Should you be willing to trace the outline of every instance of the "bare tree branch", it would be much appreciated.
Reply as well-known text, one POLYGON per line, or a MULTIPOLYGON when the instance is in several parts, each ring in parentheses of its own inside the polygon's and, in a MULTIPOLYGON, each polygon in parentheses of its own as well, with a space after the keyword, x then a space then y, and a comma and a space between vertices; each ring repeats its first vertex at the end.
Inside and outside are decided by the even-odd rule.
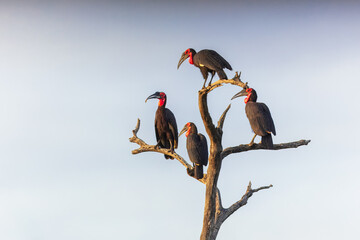
POLYGON ((199 96, 198 100, 199 104, 199 110, 206 130, 210 140, 210 145, 216 142, 218 142, 220 141, 220 137, 214 125, 210 114, 208 109, 207 100, 207 93, 209 92, 199 90, 199 96))
POLYGON ((278 150, 292 148, 296 148, 300 146, 306 145, 312 140, 298 140, 300 141, 290 142, 286 143, 274 144, 274 149, 266 149, 263 145, 254 143, 251 147, 247 144, 242 144, 238 146, 233 147, 229 147, 223 150, 223 151, 221 154, 222 159, 223 159, 229 155, 235 153, 243 152, 253 150, 265 149, 267 150, 278 150))
POLYGON ((230 103, 223 113, 220 118, 218 122, 217 128, 221 131, 222 131, 225 118, 226 118, 226 115, 229 110, 231 106, 231 105, 230 103))
POLYGON ((257 192, 261 190, 268 189, 274 186, 272 185, 271 185, 260 187, 256 189, 252 189, 251 187, 252 187, 251 181, 250 181, 245 194, 243 195, 241 199, 233 204, 228 208, 223 210, 223 215, 222 213, 219 219, 220 222, 218 223, 220 224, 223 222, 231 215, 237 210, 241 207, 247 204, 248 199, 253 195, 253 193, 257 192))
POLYGON ((216 210, 218 216, 223 210, 222 202, 221 197, 220 191, 217 187, 216 198, 216 210))
POLYGON ((133 135, 136 136, 138 131, 140 127, 140 120, 138 117, 137 122, 135 129, 133 131, 133 135))
MULTIPOLYGON (((173 154, 170 149, 160 148, 155 145, 149 145, 141 139, 137 137, 137 132, 139 131, 140 125, 140 119, 138 119, 137 122, 135 129, 133 131, 133 135, 129 140, 130 142, 138 144, 140 147, 137 149, 132 150, 132 154, 138 154, 144 152, 156 152, 168 155, 176 159, 184 166, 188 169, 193 169, 193 165, 192 167, 187 161, 174 151, 173 154)), ((201 182, 205 184, 206 180, 206 174, 203 175, 205 176, 201 179, 197 179, 201 182)))
POLYGON ((234 77, 231 79, 222 79, 215 82, 210 85, 200 90, 199 93, 208 93, 217 88, 221 86, 223 86, 223 84, 230 84, 242 87, 243 88, 248 88, 247 81, 246 83, 242 82, 240 78, 241 76, 241 72, 236 72, 234 77))

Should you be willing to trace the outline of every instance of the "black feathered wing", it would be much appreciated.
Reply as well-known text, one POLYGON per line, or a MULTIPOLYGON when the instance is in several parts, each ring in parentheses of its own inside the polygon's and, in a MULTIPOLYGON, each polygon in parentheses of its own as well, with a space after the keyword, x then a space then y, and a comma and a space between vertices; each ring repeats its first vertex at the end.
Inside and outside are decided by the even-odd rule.
POLYGON ((266 131, 273 133, 273 135, 276 135, 276 131, 274 123, 269 109, 266 104, 262 103, 259 103, 260 107, 261 105, 261 110, 263 113, 265 117, 264 118, 264 123, 266 131))
POLYGON ((200 140, 199 148, 199 152, 200 152, 202 156, 201 163, 202 165, 207 166, 208 162, 208 147, 206 137, 202 134, 199 133, 198 135, 200 140))
POLYGON ((247 117, 248 117, 250 124, 255 134, 262 136, 266 135, 270 132, 276 135, 276 132, 274 124, 269 108, 263 103, 252 102, 248 102, 245 108, 247 117))
POLYGON ((178 145, 178 130, 176 120, 174 115, 169 109, 165 108, 165 112, 167 121, 168 122, 168 126, 173 136, 174 140, 174 148, 176 149, 178 145))
POLYGON ((224 68, 228 68, 226 69, 232 70, 232 68, 230 64, 220 55, 216 52, 217 51, 212 50, 205 49, 200 51, 194 56, 194 63, 199 66, 204 66, 208 68, 209 69, 216 71, 222 70, 224 68))
POLYGON ((190 159, 193 163, 206 166, 208 162, 208 148, 206 138, 201 134, 190 134, 187 138, 187 145, 186 145, 188 153, 190 159))
POLYGON ((158 121, 158 116, 156 113, 155 118, 155 128, 156 140, 160 147, 164 148, 165 146, 164 147, 161 141, 160 142, 161 138, 160 140, 160 135, 161 133, 159 131, 160 127, 159 129, 160 126, 158 126, 159 120, 158 121))

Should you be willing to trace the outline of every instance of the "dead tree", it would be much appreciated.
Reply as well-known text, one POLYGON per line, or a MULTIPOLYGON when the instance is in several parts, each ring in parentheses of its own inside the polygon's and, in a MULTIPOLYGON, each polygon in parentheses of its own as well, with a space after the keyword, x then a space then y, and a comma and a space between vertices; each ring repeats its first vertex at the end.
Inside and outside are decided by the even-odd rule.
MULTIPOLYGON (((204 210, 203 225, 200 240, 215 240, 222 223, 239 208, 247 204, 248 199, 256 192, 265 189, 271 188, 272 184, 253 189, 250 181, 248 185, 245 193, 240 200, 236 202, 226 209, 222 205, 220 191, 217 186, 218 179, 220 172, 223 159, 229 155, 234 153, 238 153, 253 150, 264 149, 261 144, 254 144, 250 146, 247 144, 240 144, 240 145, 223 149, 222 143, 223 127, 224 122, 227 113, 230 108, 230 104, 223 113, 215 126, 209 112, 207 102, 207 95, 213 90, 225 84, 230 84, 246 88, 248 87, 247 83, 243 83, 240 79, 240 76, 237 72, 233 79, 219 80, 204 88, 199 91, 198 101, 199 109, 204 125, 210 141, 210 151, 207 172, 202 179, 197 180, 206 185, 205 205, 204 210)), ((132 151, 133 155, 144 152, 156 152, 169 155, 176 159, 187 169, 192 170, 192 166, 182 157, 175 152, 171 153, 170 149, 166 149, 158 148, 154 145, 149 145, 136 136, 140 126, 139 118, 136 127, 133 131, 133 135, 129 140, 134 143, 138 144, 139 148, 132 151)), ((300 140, 298 141, 278 144, 274 144, 274 150, 278 150, 290 148, 296 148, 300 146, 309 144, 310 140, 300 140)))

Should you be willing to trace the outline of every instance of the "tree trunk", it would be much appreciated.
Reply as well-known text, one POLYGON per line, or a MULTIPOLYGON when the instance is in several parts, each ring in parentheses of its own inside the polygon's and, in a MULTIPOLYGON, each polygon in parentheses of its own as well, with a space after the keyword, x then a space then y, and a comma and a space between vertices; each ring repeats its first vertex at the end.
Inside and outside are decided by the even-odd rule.
POLYGON ((216 222, 217 216, 217 200, 216 196, 217 192, 217 182, 219 177, 221 166, 222 161, 221 157, 222 147, 221 140, 221 136, 215 127, 211 118, 210 114, 208 110, 207 101, 207 92, 199 92, 199 110, 206 130, 210 140, 210 152, 208 169, 207 171, 206 186, 205 205, 204 210, 203 227, 201 235, 200 240, 215 240, 218 232, 218 228, 214 227, 218 224, 216 222))
POLYGON ((221 162, 220 154, 222 150, 221 144, 217 144, 215 145, 211 145, 210 153, 209 164, 207 172, 206 189, 205 202, 203 223, 203 227, 200 239, 203 240, 212 240, 216 239, 217 234, 218 230, 215 226, 217 225, 216 221, 218 212, 216 208, 217 204, 216 202, 217 200, 216 196, 217 192, 217 183, 221 167, 221 162))

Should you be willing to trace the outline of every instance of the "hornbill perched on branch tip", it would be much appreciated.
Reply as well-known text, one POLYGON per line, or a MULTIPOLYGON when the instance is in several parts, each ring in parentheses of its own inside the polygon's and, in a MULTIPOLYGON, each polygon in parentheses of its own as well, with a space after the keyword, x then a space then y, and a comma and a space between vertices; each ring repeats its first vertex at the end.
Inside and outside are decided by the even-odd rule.
POLYGON ((208 85, 211 85, 212 80, 216 72, 220 79, 227 79, 227 75, 225 73, 223 69, 226 68, 232 70, 231 65, 220 55, 216 51, 212 50, 205 49, 198 52, 191 48, 188 48, 182 55, 178 63, 178 70, 180 66, 188 57, 189 59, 189 63, 199 68, 202 74, 205 81, 203 87, 204 88, 208 77, 208 73, 211 73, 211 79, 208 85))
POLYGON ((243 96, 247 96, 244 101, 246 103, 245 110, 248 119, 250 123, 251 127, 255 134, 251 141, 249 145, 253 145, 255 137, 258 135, 262 137, 261 143, 265 148, 269 149, 273 149, 273 143, 271 133, 276 135, 276 132, 274 124, 269 108, 263 103, 257 102, 257 95, 256 91, 252 88, 246 88, 241 91, 233 96, 232 99, 243 96))
MULTIPOLYGON (((176 120, 174 114, 167 108, 165 108, 167 97, 164 92, 156 92, 149 96, 145 101, 145 102, 149 99, 159 99, 158 106, 155 116, 155 130, 157 143, 156 146, 163 148, 171 149, 172 154, 178 145, 178 132, 176 120)), ((164 155, 166 159, 174 159, 170 156, 165 154, 164 155)))

